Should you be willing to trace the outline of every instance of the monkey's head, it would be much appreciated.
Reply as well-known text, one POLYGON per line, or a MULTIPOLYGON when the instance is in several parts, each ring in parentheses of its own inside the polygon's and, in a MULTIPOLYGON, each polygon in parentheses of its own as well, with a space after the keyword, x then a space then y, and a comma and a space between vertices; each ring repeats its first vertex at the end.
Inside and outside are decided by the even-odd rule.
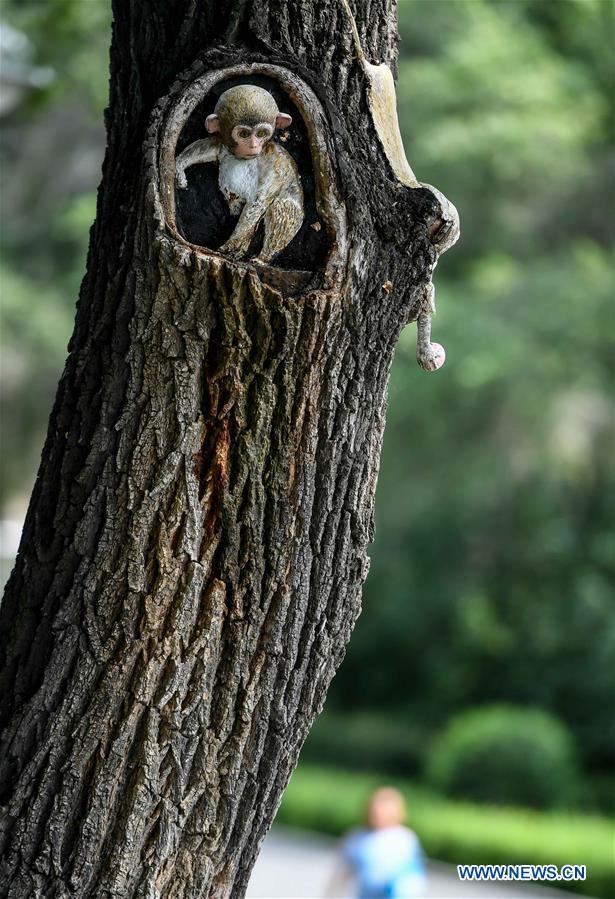
POLYGON ((208 116, 205 123, 208 133, 219 132, 222 142, 237 158, 249 159, 259 156, 266 144, 271 138, 276 128, 286 128, 293 122, 290 115, 279 112, 275 99, 267 90, 254 85, 242 84, 231 88, 222 93, 217 102, 214 113, 208 116))

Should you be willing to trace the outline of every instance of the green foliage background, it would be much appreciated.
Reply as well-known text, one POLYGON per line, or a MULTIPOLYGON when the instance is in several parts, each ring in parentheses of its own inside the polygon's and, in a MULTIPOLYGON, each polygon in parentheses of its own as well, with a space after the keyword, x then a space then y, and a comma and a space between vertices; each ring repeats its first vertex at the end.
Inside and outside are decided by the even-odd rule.
MULTIPOLYGON (((452 715, 464 708, 502 702, 550 710, 571 729, 587 780, 582 805, 609 807, 615 758, 613 567, 612 501, 613 269, 611 255, 613 200, 613 7, 609 0, 400 0, 399 113, 408 156, 420 179, 438 186, 460 208, 462 241, 441 260, 436 276, 438 307, 433 336, 447 348, 447 365, 435 375, 422 374, 414 360, 415 328, 403 333, 391 376, 389 412, 377 499, 377 531, 363 614, 331 694, 327 712, 308 741, 306 755, 326 756, 325 729, 334 734, 349 766, 353 764, 353 722, 364 722, 361 763, 419 775, 434 739, 452 715)), ((7 118, 0 148, 6 199, 3 216, 3 401, 5 425, 2 492, 5 508, 15 509, 31 488, 57 380, 62 367, 85 256, 104 139, 102 112, 107 93, 108 0, 57 0, 53 4, 6 0, 0 15, 30 37, 30 64, 52 66, 57 75, 47 89, 28 92, 7 118)))

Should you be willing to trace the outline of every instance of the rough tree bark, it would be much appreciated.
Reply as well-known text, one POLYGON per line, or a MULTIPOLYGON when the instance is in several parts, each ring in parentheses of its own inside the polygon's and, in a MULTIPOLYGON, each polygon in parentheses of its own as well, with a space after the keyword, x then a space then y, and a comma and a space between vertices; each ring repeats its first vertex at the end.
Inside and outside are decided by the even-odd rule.
POLYGON ((396 41, 394 0, 354 0, 355 38, 343 0, 210 0, 117 0, 112 45, 108 145, 88 261, 66 368, 60 383, 18 557, 1 610, 1 897, 240 897, 311 723, 321 706, 360 610, 391 361, 400 329, 420 315, 447 215, 438 192, 399 181, 375 129, 367 62, 394 64, 396 41), (166 214, 164 140, 193 81, 211 71, 249 65, 279 67, 312 90, 323 118, 316 126, 332 168, 325 186, 343 214, 325 228, 339 258, 331 282, 285 290, 285 277, 199 251, 175 231, 166 214))

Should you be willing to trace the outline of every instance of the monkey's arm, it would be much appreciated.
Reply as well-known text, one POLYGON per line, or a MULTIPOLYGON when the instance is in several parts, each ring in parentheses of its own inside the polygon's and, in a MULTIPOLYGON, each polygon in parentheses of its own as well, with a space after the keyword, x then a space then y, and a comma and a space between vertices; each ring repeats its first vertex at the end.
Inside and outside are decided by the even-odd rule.
POLYGON ((271 201, 259 196, 251 202, 244 205, 234 230, 230 237, 218 250, 231 255, 241 255, 247 252, 252 237, 255 232, 271 201))
POLYGON ((435 290, 432 281, 425 288, 423 299, 423 307, 417 319, 417 361, 421 368, 429 372, 439 369, 444 363, 446 357, 444 349, 440 343, 431 342, 431 317, 435 312, 435 290))
POLYGON ((218 160, 219 156, 220 144, 215 138, 206 138, 194 142, 184 149, 180 155, 176 158, 176 173, 178 186, 181 188, 187 188, 187 182, 185 170, 192 165, 214 162, 218 160))

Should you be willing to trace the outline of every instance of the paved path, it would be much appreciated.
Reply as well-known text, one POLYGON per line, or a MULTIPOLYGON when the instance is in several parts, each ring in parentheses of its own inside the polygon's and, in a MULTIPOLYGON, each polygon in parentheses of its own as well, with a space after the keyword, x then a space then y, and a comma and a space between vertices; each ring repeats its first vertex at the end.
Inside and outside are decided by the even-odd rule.
MULTIPOLYGON (((247 899, 327 899, 341 896, 327 891, 336 857, 336 843, 328 838, 305 832, 275 828, 266 839, 253 873, 247 893, 247 899)), ((473 883, 463 883, 458 880, 454 867, 443 863, 429 862, 429 881, 425 899, 571 899, 572 894, 531 884, 473 883)), ((345 896, 353 895, 350 891, 345 896)))

